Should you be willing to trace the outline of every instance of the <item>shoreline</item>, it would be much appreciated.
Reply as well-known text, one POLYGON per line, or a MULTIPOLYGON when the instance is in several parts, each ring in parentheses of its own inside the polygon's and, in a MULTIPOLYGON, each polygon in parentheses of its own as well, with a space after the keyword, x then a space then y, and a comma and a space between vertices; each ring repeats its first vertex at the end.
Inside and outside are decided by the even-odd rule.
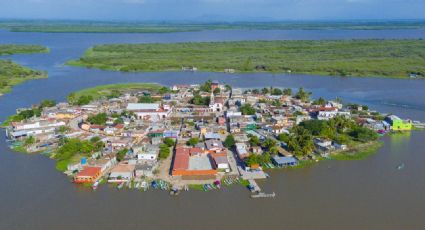
MULTIPOLYGON (((261 156, 267 153, 269 158, 259 158, 252 152, 248 158, 242 158, 238 148, 234 152, 235 143, 230 145, 228 138, 236 134, 248 137, 244 130, 235 134, 232 130, 223 131, 223 135, 217 134, 216 144, 222 146, 220 150, 200 150, 203 145, 195 151, 204 151, 204 154, 211 154, 212 159, 218 156, 226 156, 230 170, 222 171, 216 170, 213 178, 200 177, 185 179, 184 175, 192 175, 185 172, 177 174, 173 165, 176 161, 178 151, 193 151, 198 142, 204 143, 208 147, 205 132, 202 140, 197 139, 195 144, 190 144, 193 138, 188 139, 179 134, 169 140, 161 135, 159 139, 149 134, 159 127, 160 131, 167 127, 171 130, 180 129, 181 131, 195 124, 193 121, 184 122, 188 114, 183 114, 177 110, 169 110, 170 118, 152 121, 150 116, 140 120, 130 113, 139 113, 139 109, 132 112, 127 111, 133 104, 125 109, 126 101, 134 103, 134 99, 143 100, 155 98, 165 104, 176 106, 192 88, 206 88, 208 81, 202 85, 165 87, 158 84, 139 83, 115 84, 99 86, 78 91, 68 96, 68 103, 61 103, 45 100, 37 107, 32 108, 32 114, 38 114, 34 110, 38 110, 40 114, 26 119, 21 119, 22 114, 13 115, 3 122, 2 127, 6 129, 9 136, 14 135, 11 145, 13 152, 29 154, 43 154, 56 161, 56 169, 75 179, 84 168, 80 162, 89 160, 95 162, 99 159, 103 159, 112 162, 110 168, 102 172, 101 176, 95 181, 83 183, 87 186, 96 186, 102 181, 107 181, 119 187, 127 186, 131 188, 147 181, 157 181, 161 184, 166 183, 165 187, 175 186, 182 190, 189 188, 206 191, 217 188, 221 184, 233 184, 236 179, 240 185, 248 186, 252 191, 250 180, 259 179, 266 179, 269 175, 262 170, 285 168, 291 170, 300 169, 318 163, 322 160, 362 160, 376 153, 383 144, 375 132, 359 125, 349 118, 340 117, 330 123, 325 120, 321 121, 310 114, 307 120, 311 123, 303 123, 286 127, 291 132, 300 129, 304 129, 302 125, 312 128, 309 132, 314 133, 317 125, 336 124, 345 125, 351 132, 345 131, 345 128, 332 135, 344 136, 350 140, 347 145, 337 144, 328 145, 328 141, 322 138, 324 134, 313 136, 300 136, 296 138, 308 138, 312 145, 314 140, 314 149, 299 150, 291 148, 305 147, 302 142, 295 145, 288 145, 285 149, 278 147, 283 143, 291 143, 290 136, 268 134, 257 127, 249 131, 258 135, 264 135, 266 138, 261 145, 249 144, 265 152, 261 156), (135 150, 141 146, 145 146, 145 142, 152 143, 146 146, 157 145, 159 153, 156 165, 152 167, 151 176, 135 177, 130 180, 110 179, 115 168, 129 167, 129 161, 137 161, 144 150, 135 150), (20 135, 20 129, 25 131, 24 127, 46 122, 49 120, 49 126, 54 127, 55 136, 46 137, 33 134, 17 139, 15 135, 20 135), (128 142, 115 150, 110 150, 112 142, 130 140, 121 134, 131 131, 137 132, 142 126, 146 130, 144 136, 131 138, 131 144, 128 142), (111 123, 110 128, 121 126, 121 130, 115 129, 117 133, 107 133, 100 131, 96 122, 106 122, 108 119, 117 121, 118 118, 127 120, 127 124, 121 123, 111 123), (274 157, 296 160, 296 164, 282 166, 274 157), (170 94, 175 95, 176 102, 172 103, 163 98, 170 94), (329 150, 321 154, 317 148, 322 148, 329 145, 329 150), (122 112, 120 116, 104 111, 118 110, 122 112), (366 139, 355 139, 358 132, 362 132, 361 137, 370 136, 366 139), (136 158, 129 153, 136 151, 142 151, 136 158), (124 148, 125 159, 116 152, 120 152, 124 148), (71 116, 73 110, 79 116, 71 116), (11 121, 15 121, 13 127, 9 126, 11 121), (271 155, 267 151, 278 151, 271 155), (164 158, 160 155, 168 151, 164 158), (43 116, 52 116, 47 120, 43 116), (258 167, 253 171, 249 168, 258 167), (15 134, 10 133, 14 128, 15 134), (77 149, 84 145, 84 149, 77 149), (175 87, 181 87, 176 90, 175 87), (98 119, 107 119, 102 121, 98 119), (95 129, 90 128, 92 125, 95 129), (127 126, 126 130, 122 129, 127 126)), ((257 94, 257 101, 254 105, 259 106, 260 101, 266 99, 279 100, 265 105, 271 108, 280 100, 297 104, 303 107, 304 112, 321 107, 308 100, 305 102, 292 98, 296 95, 308 95, 301 88, 298 93, 290 96, 282 95, 278 96, 257 94)), ((211 119, 210 115, 218 119, 223 118, 224 111, 231 111, 230 107, 221 111, 210 110, 208 106, 198 105, 206 111, 203 113, 212 113, 202 118, 202 122, 206 119, 211 119)), ((236 95, 239 89, 232 89, 226 93, 224 85, 219 85, 224 92, 218 93, 229 100, 236 95)), ((202 173, 209 173, 215 166, 207 166, 199 161, 197 167, 208 167, 202 173)), ((208 128, 213 130, 218 127, 212 119, 208 128)), ((261 121, 262 125, 278 118, 263 114, 273 120, 261 121)), ((242 106, 238 109, 244 113, 252 111, 242 106)), ((155 101, 139 106, 155 106, 155 101)), ((231 126, 231 118, 227 117, 226 124, 231 126)), ((158 113, 162 114, 167 107, 163 106, 158 113)), ((371 114, 375 114, 371 117, 376 116, 376 111, 367 110, 371 114)), ((190 127, 191 132, 196 132, 196 127, 190 127)), ((37 128, 31 128, 28 132, 34 132, 37 128)), ((214 98, 211 93, 204 92, 203 95, 210 95, 214 98)), ((342 114, 351 114, 347 111, 341 111, 342 114)), ((249 92, 246 97, 254 97, 249 92)), ((343 105, 332 102, 338 107, 343 105)), ((249 143, 254 136, 250 135, 249 143)), ((51 133, 53 129, 47 128, 51 133)), ((294 133, 292 135, 302 135, 294 133)), ((250 117, 246 114, 245 118, 250 117)), ((272 126, 263 126, 267 128, 272 126)), ((380 124, 378 121, 375 125, 380 124)), ((208 84, 216 84, 211 82, 208 84)), ((280 127, 275 125, 272 127, 280 127)), ((242 144, 247 142, 239 142, 242 144)), ((184 169, 189 173, 188 169, 184 169)))

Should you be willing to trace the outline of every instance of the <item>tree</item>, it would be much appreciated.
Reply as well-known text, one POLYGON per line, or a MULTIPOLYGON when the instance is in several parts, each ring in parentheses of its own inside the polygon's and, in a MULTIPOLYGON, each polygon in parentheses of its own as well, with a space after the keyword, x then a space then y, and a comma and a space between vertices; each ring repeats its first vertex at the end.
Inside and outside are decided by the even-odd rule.
POLYGON ((260 92, 260 90, 258 89, 253 89, 252 92, 254 94, 259 94, 260 92))
POLYGON ((88 117, 87 121, 91 124, 101 125, 105 125, 108 118, 107 119, 107 114, 105 113, 100 113, 96 115, 92 115, 88 117))
POLYGON ((302 127, 308 131, 313 135, 317 136, 320 135, 323 130, 327 128, 327 122, 323 120, 307 120, 309 121, 304 121, 299 124, 300 127, 302 127))
POLYGON ((282 95, 282 90, 278 88, 273 88, 271 92, 272 95, 282 95))
POLYGON ((272 140, 274 139, 268 138, 262 143, 262 147, 267 148, 269 150, 271 149, 269 148, 275 147, 277 145, 276 141, 272 140))
POLYGON ((326 105, 326 100, 322 97, 320 97, 320 98, 314 101, 313 104, 315 105, 319 105, 323 106, 326 105))
POLYGON ((205 83, 200 86, 200 91, 207 92, 211 92, 211 88, 212 82, 211 80, 207 80, 205 83))
POLYGON ((198 94, 195 94, 193 98, 191 99, 190 103, 196 105, 209 105, 210 101, 210 98, 208 97, 203 97, 198 94))
POLYGON ((304 89, 304 88, 301 87, 295 95, 295 99, 296 98, 304 102, 306 102, 310 100, 310 96, 311 94, 310 92, 306 92, 304 89))
POLYGON ((260 143, 260 139, 256 136, 251 136, 249 140, 250 145, 253 146, 258 146, 260 143))
POLYGON ((56 105, 56 101, 54 100, 43 100, 40 104, 39 108, 52 107, 56 105))
POLYGON ((282 133, 278 135, 278 140, 286 143, 289 139, 289 135, 285 133, 282 133))
POLYGON ((101 140, 100 137, 96 136, 95 136, 91 138, 90 141, 90 142, 95 143, 101 140))
POLYGON ((93 99, 94 98, 90 95, 83 95, 79 97, 80 98, 75 99, 71 102, 70 103, 70 104, 75 105, 80 105, 78 106, 85 105, 86 105, 90 103, 93 99))
POLYGON ((159 158, 161 159, 165 159, 169 157, 168 156, 170 155, 170 147, 168 145, 164 144, 160 144, 159 158))
POLYGON ((175 142, 172 138, 167 138, 169 137, 165 138, 164 137, 163 143, 167 145, 169 147, 170 147, 174 146, 175 142))
POLYGON ((24 146, 29 146, 35 143, 36 141, 34 137, 33 136, 29 136, 29 137, 25 139, 24 144, 24 146))
POLYGON ((213 93, 216 95, 216 94, 220 94, 221 91, 220 88, 218 88, 218 87, 214 89, 213 93))
POLYGON ((193 137, 194 138, 190 138, 186 143, 187 145, 194 146, 199 143, 199 138, 193 137))
POLYGON ((289 150, 293 152, 296 156, 305 156, 310 153, 314 151, 314 146, 313 137, 309 131, 301 126, 296 126, 291 130, 292 132, 287 141, 287 145, 289 150))
POLYGON ((117 152, 116 157, 117 161, 119 162, 123 160, 124 160, 125 157, 128 152, 128 149, 126 148, 123 149, 117 152))
POLYGON ((241 111, 243 115, 254 115, 256 112, 255 108, 254 108, 248 103, 246 103, 240 107, 240 111, 241 111))
POLYGON ((68 126, 61 126, 58 128, 58 132, 62 134, 67 132, 71 130, 68 126))
POLYGON ((141 103, 154 103, 154 99, 149 95, 147 95, 139 97, 138 102, 141 103))
POLYGON ((227 85, 226 83, 225 88, 226 93, 227 91, 231 91, 232 89, 232 88, 228 83, 227 85))
POLYGON ((170 90, 168 87, 162 87, 158 90, 159 94, 161 94, 162 95, 167 93, 171 91, 170 90))
POLYGON ((264 88, 261 90, 262 94, 268 94, 269 93, 269 89, 268 88, 264 88))
POLYGON ((224 146, 228 148, 232 148, 235 144, 235 140, 233 135, 231 134, 227 136, 224 142, 224 146))
POLYGON ((291 88, 287 88, 283 90, 283 94, 287 96, 291 96, 292 94, 292 89, 291 88))
POLYGON ((74 104, 76 102, 77 98, 75 93, 74 92, 70 93, 67 97, 67 100, 69 104, 74 104))
POLYGON ((369 128, 361 127, 360 126, 355 128, 348 134, 356 140, 361 142, 365 142, 374 141, 378 139, 378 134, 372 130, 368 129, 369 128))
POLYGON ((114 120, 114 125, 120 124, 124 124, 124 122, 123 118, 119 117, 114 120))
POLYGON ((108 99, 117 98, 121 96, 121 92, 118 90, 112 90, 112 91, 107 97, 108 99))

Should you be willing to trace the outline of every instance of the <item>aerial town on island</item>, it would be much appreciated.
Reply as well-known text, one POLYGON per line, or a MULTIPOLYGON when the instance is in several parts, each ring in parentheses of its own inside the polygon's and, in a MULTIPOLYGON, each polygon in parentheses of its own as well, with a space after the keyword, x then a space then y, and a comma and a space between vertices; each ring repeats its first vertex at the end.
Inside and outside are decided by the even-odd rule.
POLYGON ((4 125, 11 148, 21 152, 46 154, 57 161, 56 168, 71 177, 74 183, 89 185, 95 189, 102 184, 109 183, 121 188, 125 187, 144 190, 151 188, 170 190, 173 194, 190 189, 209 190, 236 183, 245 185, 259 197, 267 197, 275 195, 263 193, 255 180, 268 178, 267 170, 278 168, 300 167, 311 162, 335 158, 356 159, 379 147, 379 136, 396 131, 409 131, 417 127, 424 127, 420 122, 401 119, 394 115, 372 111, 366 106, 342 103, 338 98, 331 101, 320 98, 312 101, 310 93, 301 88, 294 92, 290 89, 271 88, 255 89, 234 89, 229 85, 220 84, 214 80, 196 85, 178 85, 146 89, 127 89, 111 90, 107 96, 99 97, 70 95, 66 104, 48 100, 30 108, 20 109, 4 125))

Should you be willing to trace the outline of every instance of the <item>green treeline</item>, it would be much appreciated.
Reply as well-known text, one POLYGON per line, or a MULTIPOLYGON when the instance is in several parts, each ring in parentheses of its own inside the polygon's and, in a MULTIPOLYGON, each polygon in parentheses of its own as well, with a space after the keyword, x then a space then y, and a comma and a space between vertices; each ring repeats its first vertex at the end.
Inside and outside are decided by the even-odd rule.
POLYGON ((227 42, 208 42, 165 44, 117 44, 96 46, 90 49, 79 60, 69 61, 70 65, 119 71, 179 71, 184 66, 195 66, 201 71, 222 72, 226 69, 234 69, 238 72, 285 72, 340 76, 370 76, 393 77, 408 77, 411 72, 424 75, 425 71, 425 41, 421 40, 339 40, 337 41, 249 41, 227 42))
MULTIPOLYGON (((6 60, 0 59, 0 95, 9 92, 13 86, 14 86, 28 80, 34 79, 47 78, 47 73, 43 71, 34 70, 20 65, 10 60, 6 60)), ((20 54, 27 53, 44 53, 49 51, 47 47, 35 45, 16 45, 9 44, 5 45, 0 45, 0 55, 20 54)))

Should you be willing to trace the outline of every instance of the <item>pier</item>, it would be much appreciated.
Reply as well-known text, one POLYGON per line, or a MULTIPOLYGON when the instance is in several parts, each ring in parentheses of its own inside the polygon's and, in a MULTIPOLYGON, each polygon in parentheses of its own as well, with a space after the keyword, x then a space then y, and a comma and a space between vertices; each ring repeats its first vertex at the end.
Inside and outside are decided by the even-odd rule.
POLYGON ((274 192, 270 194, 267 194, 262 192, 257 194, 253 194, 252 193, 251 198, 273 198, 275 197, 275 193, 274 192))
POLYGON ((251 179, 249 180, 248 180, 252 189, 250 190, 253 192, 257 192, 257 193, 261 192, 261 189, 255 181, 256 180, 251 179))

